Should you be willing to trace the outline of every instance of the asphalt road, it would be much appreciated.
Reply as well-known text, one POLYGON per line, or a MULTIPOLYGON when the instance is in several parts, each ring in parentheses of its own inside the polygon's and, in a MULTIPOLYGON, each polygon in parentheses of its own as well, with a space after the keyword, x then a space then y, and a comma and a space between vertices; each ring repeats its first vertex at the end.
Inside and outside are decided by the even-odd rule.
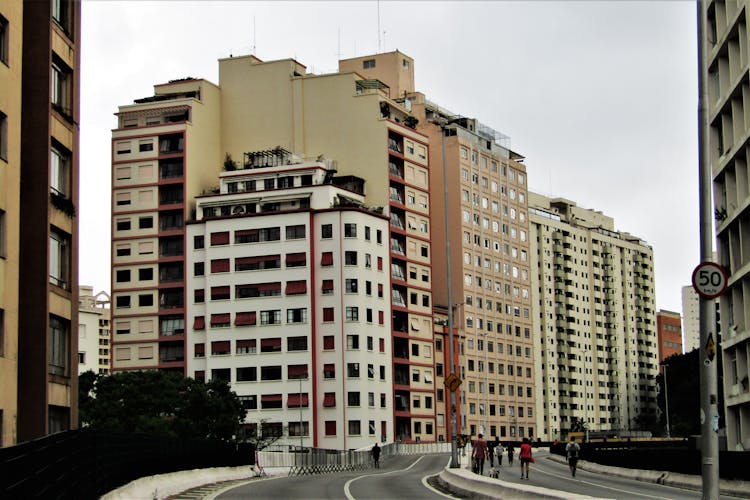
MULTIPOLYGON (((318 499, 377 500, 460 498, 439 491, 428 484, 428 478, 437 474, 448 465, 449 454, 419 455, 389 457, 382 462, 380 469, 332 474, 258 479, 224 492, 216 497, 223 500, 232 499, 287 499, 314 500, 318 499)), ((628 500, 645 499, 679 500, 701 498, 701 492, 584 471, 578 468, 576 477, 572 477, 566 464, 552 461, 546 451, 536 451, 536 463, 532 464, 529 479, 521 479, 518 459, 511 468, 506 464, 501 469, 498 481, 530 485, 599 498, 628 500)), ((485 464, 485 477, 489 472, 489 465, 485 464)), ((502 498, 502 490, 498 489, 498 498, 502 498)), ((734 498, 721 495, 722 499, 734 498)))
POLYGON ((335 499, 363 500, 368 499, 438 499, 453 498, 436 490, 428 484, 426 479, 437 474, 447 466, 450 455, 436 454, 423 456, 411 455, 389 457, 385 460, 381 459, 381 468, 367 471, 344 472, 332 474, 286 477, 286 476, 252 481, 244 485, 236 487, 217 496, 218 499, 298 499, 302 500, 335 499))

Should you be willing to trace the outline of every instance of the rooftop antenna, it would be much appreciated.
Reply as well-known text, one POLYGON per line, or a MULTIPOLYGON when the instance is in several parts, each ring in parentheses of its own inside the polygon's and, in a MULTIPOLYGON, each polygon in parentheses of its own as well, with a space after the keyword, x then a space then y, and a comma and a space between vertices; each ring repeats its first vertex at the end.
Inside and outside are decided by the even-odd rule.
POLYGON ((378 40, 378 53, 382 52, 381 51, 381 41, 380 20, 380 2, 381 1, 377 0, 377 20, 378 40))

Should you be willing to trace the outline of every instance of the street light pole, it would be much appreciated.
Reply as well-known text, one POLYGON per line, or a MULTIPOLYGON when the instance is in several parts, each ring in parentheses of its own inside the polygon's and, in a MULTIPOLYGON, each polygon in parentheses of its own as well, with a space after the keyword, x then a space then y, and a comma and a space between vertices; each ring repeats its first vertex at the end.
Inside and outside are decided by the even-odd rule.
MULTIPOLYGON (((708 354, 708 345, 713 342, 711 329, 715 327, 715 301, 701 296, 699 304, 699 315, 701 347, 699 351, 700 367, 700 397, 702 476, 702 500, 713 500, 719 498, 718 406, 717 377, 717 360, 708 354)), ((709 155, 707 70, 706 31, 707 21, 706 0, 699 0, 695 3, 697 7, 698 75, 698 140, 700 257, 702 262, 712 261, 713 216, 711 190, 712 186, 712 176, 709 155)))
MULTIPOLYGON (((449 375, 454 375, 455 371, 454 339, 453 326, 453 311, 451 269, 451 249, 449 233, 450 227, 448 217, 448 204, 449 198, 448 193, 447 168, 445 138, 446 127, 450 122, 445 119, 431 122, 440 127, 441 135, 442 166, 443 170, 442 175, 443 179, 444 201, 444 220, 446 263, 446 278, 448 307, 449 351, 450 363, 449 375)), ((451 437, 451 468, 460 468, 457 453, 457 433, 456 410, 456 396, 455 391, 450 390, 450 415, 451 437)))
POLYGON ((663 363, 664 375, 665 402, 666 422, 666 430, 667 438, 671 438, 669 413, 668 396, 667 370, 668 365, 663 363))

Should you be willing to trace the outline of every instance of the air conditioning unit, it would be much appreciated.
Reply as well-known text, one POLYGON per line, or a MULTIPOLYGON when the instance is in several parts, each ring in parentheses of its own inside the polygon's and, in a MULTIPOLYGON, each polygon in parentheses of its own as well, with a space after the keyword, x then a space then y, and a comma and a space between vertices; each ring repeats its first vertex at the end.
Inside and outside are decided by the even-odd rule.
POLYGON ((730 391, 730 396, 734 397, 739 396, 740 392, 740 384, 734 384, 733 386, 732 384, 730 391))
POLYGON ((245 214, 246 210, 244 205, 237 205, 232 208, 232 214, 235 215, 240 215, 245 214))

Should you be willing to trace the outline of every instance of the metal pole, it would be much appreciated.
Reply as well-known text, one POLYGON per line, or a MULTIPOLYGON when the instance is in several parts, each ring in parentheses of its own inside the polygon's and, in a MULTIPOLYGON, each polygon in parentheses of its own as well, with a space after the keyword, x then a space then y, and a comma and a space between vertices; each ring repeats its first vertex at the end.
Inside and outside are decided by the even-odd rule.
MULTIPOLYGON (((717 375, 716 358, 708 359, 706 346, 711 335, 711 328, 715 328, 715 301, 700 297, 700 336, 701 342, 700 357, 700 389, 702 444, 702 500, 714 500, 719 498, 718 424, 717 391, 717 375)), ((698 45, 698 88, 699 92, 698 109, 698 125, 699 139, 698 143, 699 165, 699 196, 700 252, 701 262, 712 261, 712 227, 713 221, 711 192, 712 184, 709 150, 707 114, 708 92, 707 93, 706 12, 705 0, 699 0, 695 3, 697 7, 698 45)))
POLYGON ((667 369, 668 365, 664 363, 663 367, 664 371, 664 378, 665 400, 666 422, 666 430, 667 438, 671 437, 668 400, 668 390, 667 373, 667 369))
MULTIPOLYGON (((444 205, 444 223, 446 255, 446 277, 448 309, 449 347, 450 367, 449 374, 454 375, 455 369, 453 319, 452 283, 451 276, 451 250, 449 232, 450 227, 448 217, 449 212, 448 205, 449 198, 448 193, 447 166, 446 157, 445 134, 446 122, 439 123, 441 131, 442 163, 443 171, 444 205)), ((456 410, 456 396, 455 391, 450 391, 450 414, 451 436, 451 468, 460 468, 457 453, 457 433, 456 410)))

